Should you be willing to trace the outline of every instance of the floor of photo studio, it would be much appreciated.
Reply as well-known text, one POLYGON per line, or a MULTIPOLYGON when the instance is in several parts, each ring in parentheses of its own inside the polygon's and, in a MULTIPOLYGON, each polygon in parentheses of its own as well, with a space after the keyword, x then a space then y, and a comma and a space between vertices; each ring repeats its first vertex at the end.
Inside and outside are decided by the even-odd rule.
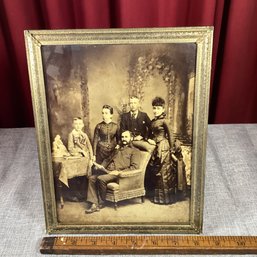
POLYGON ((58 204, 57 210, 59 222, 63 224, 107 224, 140 223, 157 223, 159 222, 167 224, 168 223, 177 223, 175 222, 184 223, 182 222, 189 223, 189 217, 190 203, 189 198, 185 198, 185 200, 181 201, 177 201, 176 203, 165 205, 161 205, 152 203, 148 198, 142 203, 140 198, 135 198, 133 199, 127 200, 119 202, 118 205, 117 210, 114 209, 114 205, 110 202, 106 202, 105 207, 96 212, 88 214, 85 213, 85 210, 91 206, 86 201, 78 202, 71 202, 69 201, 65 202, 64 207, 60 209, 60 205, 58 204))

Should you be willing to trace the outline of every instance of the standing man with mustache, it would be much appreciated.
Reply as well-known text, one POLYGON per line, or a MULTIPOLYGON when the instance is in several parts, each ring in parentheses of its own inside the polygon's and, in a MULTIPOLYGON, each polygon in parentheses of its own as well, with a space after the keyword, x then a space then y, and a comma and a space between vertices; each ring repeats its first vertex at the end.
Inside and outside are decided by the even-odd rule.
POLYGON ((126 171, 130 170, 134 170, 139 168, 140 158, 140 151, 136 148, 131 145, 132 136, 130 131, 124 131, 121 135, 121 139, 122 145, 114 154, 109 160, 105 160, 102 165, 98 165, 97 173, 89 177, 87 199, 87 201, 91 203, 91 207, 85 211, 88 214, 98 211, 100 211, 101 205, 105 198, 107 186, 108 183, 117 181, 119 174, 126 170, 126 171))

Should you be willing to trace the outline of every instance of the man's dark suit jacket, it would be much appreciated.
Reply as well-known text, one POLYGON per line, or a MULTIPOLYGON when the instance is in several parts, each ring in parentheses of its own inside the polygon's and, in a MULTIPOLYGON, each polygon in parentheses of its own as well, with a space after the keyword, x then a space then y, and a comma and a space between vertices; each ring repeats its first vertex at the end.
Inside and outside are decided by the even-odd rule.
POLYGON ((116 151, 113 156, 112 155, 109 159, 103 160, 105 161, 101 164, 109 171, 116 170, 120 171, 125 170, 131 170, 138 169, 141 158, 141 154, 139 150, 131 145, 127 145, 127 146, 122 147, 117 150, 116 151))
POLYGON ((131 112, 125 113, 121 115, 120 131, 121 133, 127 130, 128 130, 133 133, 131 134, 134 136, 142 135, 141 136, 145 139, 149 138, 148 137, 148 133, 150 126, 151 122, 149 117, 148 116, 145 112, 138 111, 138 114, 136 119, 133 119, 131 115, 131 112))

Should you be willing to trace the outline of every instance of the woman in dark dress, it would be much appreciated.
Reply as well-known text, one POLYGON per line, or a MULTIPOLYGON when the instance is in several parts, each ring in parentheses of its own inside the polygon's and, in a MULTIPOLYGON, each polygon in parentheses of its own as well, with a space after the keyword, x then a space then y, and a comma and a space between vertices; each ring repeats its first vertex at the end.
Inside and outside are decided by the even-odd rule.
POLYGON ((117 146, 119 133, 118 129, 118 125, 116 123, 112 122, 113 113, 113 109, 112 107, 108 105, 104 105, 102 109, 102 113, 103 121, 100 123, 96 125, 94 133, 93 146, 93 152, 97 163, 100 164, 102 163, 104 159, 108 158, 113 152, 116 146, 117 146))
POLYGON ((175 202, 175 197, 177 182, 177 178, 176 169, 172 166, 171 151, 172 146, 171 139, 171 135, 170 126, 168 121, 165 116, 165 100, 159 97, 153 99, 152 103, 154 118, 151 122, 150 133, 148 141, 151 144, 157 145, 149 166, 150 179, 152 184, 152 202, 159 204, 169 204, 175 202))

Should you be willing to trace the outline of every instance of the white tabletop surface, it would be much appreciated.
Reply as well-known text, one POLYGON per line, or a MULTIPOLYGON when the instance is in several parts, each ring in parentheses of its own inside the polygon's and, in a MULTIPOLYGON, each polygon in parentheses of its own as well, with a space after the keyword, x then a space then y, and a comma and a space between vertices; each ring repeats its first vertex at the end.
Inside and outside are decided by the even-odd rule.
MULTIPOLYGON (((257 235, 257 124, 239 124, 235 125, 209 125, 208 132, 207 158, 206 169, 203 235, 257 235)), ((0 129, 0 239, 0 256, 41 256, 39 248, 42 237, 46 236, 45 231, 43 204, 35 132, 35 128, 19 128, 15 129, 0 129)))

